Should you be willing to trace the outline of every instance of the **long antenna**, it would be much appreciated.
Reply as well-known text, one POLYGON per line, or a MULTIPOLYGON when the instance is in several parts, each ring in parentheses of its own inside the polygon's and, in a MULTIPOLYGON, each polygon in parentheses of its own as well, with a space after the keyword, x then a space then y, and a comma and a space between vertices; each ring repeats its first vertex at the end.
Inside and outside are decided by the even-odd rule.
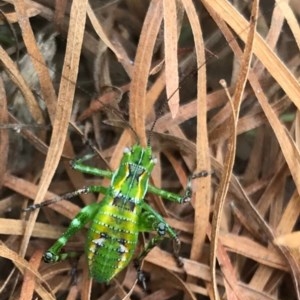
MULTIPOLYGON (((182 84, 189 78, 193 75, 206 64, 209 60, 206 60, 205 62, 200 65, 197 69, 195 69, 192 71, 187 75, 180 80, 178 86, 172 93, 166 101, 162 101, 155 119, 153 122, 151 127, 150 130, 147 142, 147 145, 150 146, 150 142, 152 137, 152 133, 156 124, 158 120, 162 115, 164 110, 164 108, 167 104, 172 98, 179 89, 180 89, 182 84)), ((214 57, 218 57, 214 54, 213 54, 210 52, 214 57)))
MULTIPOLYGON (((203 65, 207 64, 213 57, 216 58, 218 58, 218 56, 212 52, 206 49, 204 50, 209 53, 211 56, 196 69, 195 69, 179 81, 178 87, 176 88, 168 99, 162 103, 159 109, 156 117, 150 129, 149 135, 148 138, 147 145, 150 146, 150 142, 152 137, 152 133, 157 122, 160 117, 162 116, 164 107, 170 100, 174 95, 180 88, 183 82, 184 82, 194 74, 200 69, 201 69, 203 65)), ((250 27, 247 27, 241 31, 241 33, 248 29, 250 27)), ((234 37, 233 39, 228 41, 228 44, 232 41, 236 39, 234 37)))

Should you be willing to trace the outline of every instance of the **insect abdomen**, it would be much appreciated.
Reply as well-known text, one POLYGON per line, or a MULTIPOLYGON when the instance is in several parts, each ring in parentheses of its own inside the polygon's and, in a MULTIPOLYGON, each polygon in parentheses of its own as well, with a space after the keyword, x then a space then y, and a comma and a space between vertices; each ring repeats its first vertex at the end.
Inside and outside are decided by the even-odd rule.
POLYGON ((90 227, 87 240, 86 249, 88 264, 89 266, 90 276, 99 282, 108 282, 118 273, 130 262, 135 251, 138 239, 138 215, 135 210, 131 211, 127 209, 116 206, 111 203, 114 201, 104 201, 104 205, 99 210, 90 227))

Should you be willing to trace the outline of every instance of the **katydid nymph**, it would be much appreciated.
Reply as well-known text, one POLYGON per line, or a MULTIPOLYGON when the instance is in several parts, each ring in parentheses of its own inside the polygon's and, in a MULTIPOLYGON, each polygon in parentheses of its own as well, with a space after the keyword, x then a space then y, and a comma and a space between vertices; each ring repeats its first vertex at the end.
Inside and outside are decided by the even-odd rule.
MULTIPOLYGON (((84 163, 91 155, 70 162, 72 168, 80 172, 110 179, 112 183, 107 187, 96 185, 88 186, 67 194, 60 198, 71 198, 84 193, 101 193, 105 195, 102 201, 85 206, 74 218, 65 232, 45 253, 43 259, 48 263, 61 261, 76 255, 74 252, 66 253, 61 251, 71 237, 88 223, 90 223, 86 241, 85 249, 90 275, 94 279, 99 282, 108 282, 113 278, 131 262, 137 247, 139 233, 156 231, 156 235, 150 240, 143 250, 135 259, 135 264, 138 274, 138 279, 145 289, 145 278, 140 268, 141 262, 148 252, 166 236, 174 240, 174 256, 178 265, 182 265, 179 255, 180 241, 176 233, 168 224, 161 215, 145 202, 145 193, 153 193, 167 200, 179 203, 184 203, 190 201, 192 193, 191 184, 192 177, 207 176, 207 172, 202 172, 189 178, 186 188, 182 196, 156 187, 150 184, 149 180, 156 161, 153 156, 151 146, 143 147, 138 143, 129 148, 125 148, 119 167, 114 171, 103 170, 84 163)), ((28 211, 51 204, 51 199, 39 205, 34 205, 27 208, 28 211)))

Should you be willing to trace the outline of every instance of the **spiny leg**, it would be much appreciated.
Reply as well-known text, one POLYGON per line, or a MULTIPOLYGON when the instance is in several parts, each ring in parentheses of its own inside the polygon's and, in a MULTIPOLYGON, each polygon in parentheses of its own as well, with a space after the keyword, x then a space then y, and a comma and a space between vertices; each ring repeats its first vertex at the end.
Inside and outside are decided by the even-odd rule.
POLYGON ((144 249, 135 260, 134 263, 137 270, 138 275, 138 280, 146 291, 146 281, 145 276, 140 267, 142 261, 149 252, 153 248, 163 240, 167 233, 171 239, 172 237, 174 251, 173 255, 179 267, 183 266, 182 260, 179 256, 180 245, 180 241, 177 236, 176 232, 169 226, 162 216, 158 213, 150 206, 144 202, 142 205, 142 209, 144 210, 141 215, 139 221, 139 232, 150 232, 156 229, 157 234, 148 242, 144 249))
POLYGON ((180 241, 176 233, 173 229, 158 212, 154 210, 151 206, 144 202, 142 204, 143 211, 140 218, 139 225, 139 232, 150 232, 156 230, 157 234, 149 241, 144 250, 139 256, 142 260, 150 251, 154 247, 161 241, 164 239, 166 234, 174 241, 173 248, 174 246, 174 256, 178 264, 179 265, 183 265, 179 257, 180 245, 180 241))
POLYGON ((46 252, 43 257, 44 261, 48 263, 53 262, 64 260, 68 258, 72 258, 77 256, 76 252, 61 253, 61 250, 66 244, 71 237, 85 226, 85 224, 92 220, 100 207, 101 203, 93 203, 84 207, 74 218, 69 225, 67 229, 62 235, 46 252))
MULTIPOLYGON (((60 253, 63 246, 65 246, 69 239, 77 232, 85 226, 85 224, 92 220, 99 209, 102 203, 93 203, 89 205, 81 209, 81 210, 75 217, 71 222, 69 226, 66 231, 48 250, 43 257, 45 262, 56 262, 61 260, 65 260, 67 258, 71 258, 77 256, 77 254, 73 252, 67 253, 60 253)), ((79 190, 73 192, 68 194, 75 196, 81 193, 107 193, 107 188, 102 186, 92 185, 94 186, 89 186, 79 190)))
MULTIPOLYGON (((78 268, 78 259, 74 260, 71 260, 71 269, 70 273, 71 281, 71 286, 76 286, 78 282, 78 272, 77 274, 78 268)), ((76 252, 72 252, 74 253, 75 256, 76 254, 76 252)))
MULTIPOLYGON (((153 248, 161 242, 164 238, 164 236, 156 235, 148 242, 144 249, 140 254, 134 261, 134 265, 137 271, 137 277, 138 281, 142 286, 145 291, 147 291, 147 287, 146 280, 147 282, 146 275, 141 269, 141 263, 142 261, 150 251, 153 248)), ((182 267, 183 265, 181 258, 177 254, 173 253, 175 259, 179 267, 182 267)), ((180 241, 177 237, 174 241, 175 241, 178 249, 179 251, 180 245, 180 241)))
MULTIPOLYGON (((30 205, 22 211, 32 211, 39 208, 53 204, 60 201, 64 199, 70 199, 79 195, 83 194, 92 193, 94 192, 99 193, 106 194, 107 188, 100 186, 89 186, 63 195, 43 202, 39 204, 30 205)), ((93 154, 88 154, 81 158, 70 161, 71 166, 73 169, 83 173, 94 175, 94 176, 110 178, 112 177, 112 172, 108 170, 104 170, 84 164, 83 162, 89 159, 95 155, 93 154)))
POLYGON ((47 200, 39 204, 35 204, 31 205, 24 209, 22 210, 25 212, 29 211, 33 211, 36 209, 53 204, 62 200, 70 199, 82 194, 93 193, 97 193, 106 194, 107 192, 107 187, 100 186, 96 186, 95 184, 95 186, 91 186, 85 187, 69 193, 56 197, 52 199, 47 200))
MULTIPOLYGON (((183 263, 179 255, 180 247, 180 240, 175 232, 168 224, 159 213, 158 213, 150 206, 144 202, 142 207, 146 211, 143 213, 148 215, 143 218, 148 221, 148 225, 145 227, 151 228, 152 225, 152 231, 156 219, 156 229, 159 235, 154 237, 149 242, 147 246, 139 257, 141 257, 140 261, 146 256, 149 251, 161 241, 166 233, 173 239, 173 254, 178 266, 182 267, 183 263)), ((212 174, 204 170, 198 173, 189 176, 187 186, 183 196, 161 189, 154 187, 156 186, 148 185, 148 192, 156 194, 167 200, 176 202, 181 203, 189 202, 191 200, 192 192, 192 185, 191 183, 192 179, 210 176, 208 175, 212 174)))
POLYGON ((202 177, 206 177, 211 174, 210 173, 206 171, 202 171, 198 173, 193 175, 188 178, 187 186, 183 195, 183 196, 161 189, 151 185, 148 186, 148 192, 153 193, 167 200, 179 203, 185 203, 190 201, 191 200, 192 192, 192 187, 191 180, 197 178, 202 177))

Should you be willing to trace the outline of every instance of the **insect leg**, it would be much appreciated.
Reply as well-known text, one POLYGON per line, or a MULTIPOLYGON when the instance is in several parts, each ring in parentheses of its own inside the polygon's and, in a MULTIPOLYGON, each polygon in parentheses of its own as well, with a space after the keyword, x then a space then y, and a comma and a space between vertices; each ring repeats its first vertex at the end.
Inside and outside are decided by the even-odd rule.
POLYGON ((73 169, 83 173, 90 174, 95 176, 102 177, 111 178, 112 176, 112 172, 108 170, 104 170, 94 167, 84 164, 83 162, 89 159, 95 155, 93 154, 89 154, 79 159, 77 159, 70 161, 70 164, 73 169))
POLYGON ((106 194, 107 190, 107 188, 102 186, 88 186, 66 194, 56 197, 52 199, 47 200, 39 204, 35 204, 31 205, 24 209, 23 210, 24 212, 29 211, 34 211, 35 209, 50 205, 60 201, 64 199, 70 199, 82 194, 93 193, 97 193, 106 194))
POLYGON ((55 262, 67 259, 67 258, 76 257, 77 253, 73 252, 65 253, 61 253, 61 249, 65 246, 69 239, 77 232, 85 226, 85 224, 92 220, 100 207, 101 203, 93 203, 89 205, 81 209, 81 210, 75 217, 71 222, 68 228, 63 234, 46 252, 43 257, 44 261, 48 263, 55 262))
POLYGON ((170 201, 181 203, 189 202, 191 200, 192 192, 192 186, 191 181, 196 178, 203 177, 210 175, 210 173, 206 171, 203 171, 198 173, 191 176, 189 176, 187 186, 183 195, 183 196, 158 188, 152 185, 148 185, 148 192, 153 193, 160 196, 161 197, 170 201))
POLYGON ((166 234, 174 241, 174 256, 179 265, 182 265, 182 262, 180 262, 179 254, 180 246, 180 241, 175 231, 169 225, 159 213, 154 210, 151 206, 144 202, 142 204, 143 211, 140 218, 139 223, 139 232, 150 232, 154 230, 158 231, 156 236, 155 236, 149 241, 144 250, 139 256, 138 259, 141 260, 149 253, 151 249, 157 245, 161 240, 163 240, 166 234))
POLYGON ((140 268, 141 262, 150 251, 153 248, 161 241, 163 240, 166 234, 174 241, 173 245, 174 251, 173 255, 179 267, 183 265, 181 258, 179 256, 180 245, 180 241, 176 233, 168 224, 161 215, 154 210, 151 206, 144 202, 141 204, 143 211, 140 217, 139 222, 139 232, 150 232, 156 230, 157 234, 150 240, 143 250, 135 260, 135 266, 137 270, 138 274, 138 280, 143 286, 145 290, 146 285, 145 282, 145 277, 143 273, 140 268))

